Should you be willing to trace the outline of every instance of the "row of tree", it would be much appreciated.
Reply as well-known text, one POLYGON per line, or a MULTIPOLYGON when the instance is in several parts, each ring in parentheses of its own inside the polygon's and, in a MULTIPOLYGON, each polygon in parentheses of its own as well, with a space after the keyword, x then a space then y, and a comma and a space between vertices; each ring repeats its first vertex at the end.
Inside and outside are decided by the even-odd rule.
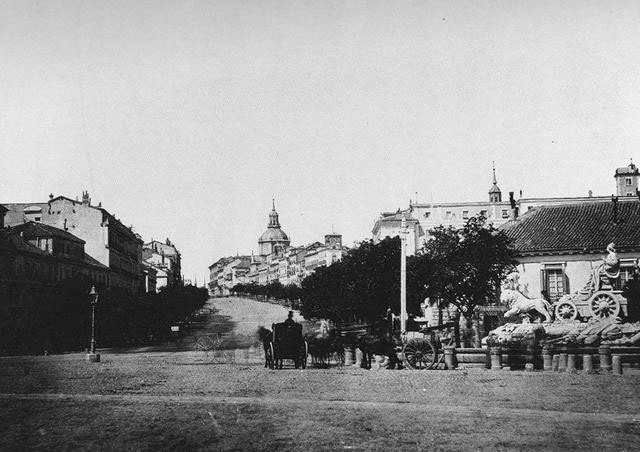
MULTIPOLYGON (((407 259, 407 308, 409 313, 419 314, 422 301, 427 297, 443 305, 451 304, 459 308, 460 312, 470 320, 476 306, 483 305, 494 301, 502 279, 516 265, 515 252, 508 237, 501 231, 486 223, 485 217, 472 217, 462 228, 444 227, 440 226, 430 231, 430 239, 421 251, 407 259)), ((367 240, 348 252, 342 260, 327 267, 321 267, 302 281, 302 315, 308 318, 327 318, 338 323, 363 322, 373 322, 385 316, 388 309, 397 314, 399 310, 400 284, 400 238, 387 238, 376 244, 367 240)))
POLYGON ((234 294, 239 294, 255 296, 263 296, 268 298, 272 298, 285 301, 292 305, 297 303, 301 296, 302 291, 300 287, 294 284, 284 285, 277 280, 266 285, 260 285, 255 283, 243 284, 237 284, 231 289, 234 294))
MULTIPOLYGON (((60 282, 53 287, 39 286, 28 287, 8 286, 0 288, 0 303, 12 310, 11 315, 0 317, 0 347, 4 352, 34 353, 82 350, 88 346, 91 332, 91 307, 88 296, 89 289, 83 280, 69 279, 60 282)), ((191 286, 162 288, 158 294, 135 295, 118 288, 100 289, 96 313, 96 338, 99 347, 127 345, 162 341, 170 336, 170 327, 204 305, 208 297, 207 289, 191 286)))

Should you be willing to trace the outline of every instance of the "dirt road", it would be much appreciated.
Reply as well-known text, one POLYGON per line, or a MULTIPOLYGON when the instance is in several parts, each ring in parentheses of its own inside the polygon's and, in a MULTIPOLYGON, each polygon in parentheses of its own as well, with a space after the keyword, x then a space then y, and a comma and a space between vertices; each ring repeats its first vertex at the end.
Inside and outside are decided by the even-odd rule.
POLYGON ((0 450, 26 449, 193 450, 526 450, 637 450, 640 446, 640 396, 637 376, 589 375, 534 372, 448 371, 370 371, 349 367, 272 371, 257 365, 220 364, 214 360, 207 361, 195 352, 103 355, 103 363, 88 365, 82 355, 0 358, 0 450))

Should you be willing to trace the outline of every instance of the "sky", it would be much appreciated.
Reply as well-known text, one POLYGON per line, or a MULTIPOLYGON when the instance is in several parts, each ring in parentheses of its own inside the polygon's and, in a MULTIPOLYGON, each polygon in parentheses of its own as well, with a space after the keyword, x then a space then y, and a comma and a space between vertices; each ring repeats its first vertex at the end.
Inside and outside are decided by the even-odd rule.
POLYGON ((47 201, 49 193, 75 198, 88 189, 94 204, 99 203, 147 240, 170 238, 182 253, 185 279, 208 280, 208 266, 222 256, 258 252, 257 239, 266 228, 273 197, 284 229, 296 246, 320 240, 331 230, 341 233, 346 246, 371 237, 371 229, 380 212, 406 208, 410 199, 425 202, 488 200, 493 160, 502 192, 523 190, 524 197, 608 195, 615 191, 613 171, 636 157, 640 136, 640 3, 633 1, 299 1, 246 0, 220 1, 0 0, 0 203, 47 201))

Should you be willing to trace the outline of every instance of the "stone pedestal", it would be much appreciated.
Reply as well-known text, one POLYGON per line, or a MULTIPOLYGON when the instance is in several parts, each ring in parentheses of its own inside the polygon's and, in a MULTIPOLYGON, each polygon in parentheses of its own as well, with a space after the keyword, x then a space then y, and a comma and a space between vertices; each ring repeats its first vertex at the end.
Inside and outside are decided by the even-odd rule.
POLYGON ((559 356, 558 365, 558 371, 561 372, 565 372, 567 369, 568 354, 566 353, 561 353, 557 356, 559 356))
POLYGON ((617 375, 621 375, 623 374, 622 367, 621 356, 619 355, 613 355, 612 358, 612 368, 613 374, 617 375))
POLYGON ((584 355, 583 356, 583 373, 585 373, 589 374, 593 373, 593 359, 592 355, 586 354, 584 355))
POLYGON ((576 362, 576 355, 573 353, 569 353, 567 356, 567 367, 566 371, 570 373, 575 373, 577 369, 576 362))
POLYGON ((526 363, 525 366, 525 371, 529 371, 530 372, 534 371, 534 364, 532 363, 526 363))
POLYGON ((599 348, 600 365, 600 369, 603 371, 608 372, 612 370, 611 354, 611 350, 609 345, 601 345, 599 348))
POLYGON ((344 350, 345 364, 346 366, 350 366, 355 364, 355 360, 354 351, 352 347, 345 347, 344 350))
POLYGON ((558 371, 559 369, 559 354, 554 354, 552 358, 552 371, 558 371))
POLYGON ((457 367, 455 351, 455 346, 445 346, 444 349, 444 356, 446 369, 453 370, 457 367))
POLYGON ((490 360, 491 370, 501 370, 503 362, 502 361, 502 348, 500 347, 491 347, 489 351, 490 353, 490 360))
POLYGON ((94 353, 88 353, 86 356, 86 360, 89 362, 100 362, 100 354, 94 353))
POLYGON ((361 367, 362 365, 363 355, 361 350, 357 348, 355 350, 355 361, 354 365, 358 367, 361 367))
POLYGON ((542 350, 543 364, 543 370, 547 371, 551 371, 553 367, 552 360, 551 347, 547 346, 544 346, 542 350))

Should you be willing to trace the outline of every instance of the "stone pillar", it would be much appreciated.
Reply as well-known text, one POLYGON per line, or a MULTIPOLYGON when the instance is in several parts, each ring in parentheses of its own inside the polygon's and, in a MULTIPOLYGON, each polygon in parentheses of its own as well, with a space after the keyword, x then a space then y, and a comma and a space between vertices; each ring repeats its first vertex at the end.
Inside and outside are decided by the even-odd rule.
POLYGON ((622 367, 621 356, 619 355, 613 355, 612 358, 612 366, 613 374, 617 375, 621 375, 623 374, 622 367))
POLYGON ((508 350, 508 346, 505 346, 501 347, 502 352, 501 357, 501 362, 503 369, 508 369, 510 365, 508 350))
POLYGON ((570 351, 572 352, 567 354, 567 372, 571 373, 575 373, 577 369, 576 362, 576 355, 574 351, 570 351))
POLYGON ((543 365, 543 370, 547 371, 551 371, 552 369, 552 347, 548 345, 544 345, 542 349, 543 365))
POLYGON ((535 344, 533 340, 534 339, 528 339, 525 346, 525 366, 526 368, 526 364, 532 364, 533 366, 535 359, 535 344))
POLYGON ((559 354, 554 354, 552 358, 552 371, 558 371, 559 369, 559 354))
POLYGON ((560 372, 564 372, 567 370, 567 366, 568 354, 566 353, 560 353, 559 356, 558 367, 558 371, 560 372))
POLYGON ((589 374, 593 373, 593 359, 592 355, 588 354, 584 354, 586 355, 583 355, 583 373, 585 373, 589 374))
POLYGON ((354 364, 355 364, 354 349, 350 346, 348 346, 344 348, 344 352, 345 362, 344 361, 345 366, 350 366, 354 364))
POLYGON ((353 364, 357 367, 361 367, 362 366, 362 362, 363 356, 362 351, 358 348, 356 348, 355 351, 355 364, 353 364))
POLYGON ((446 369, 450 370, 454 370, 457 367, 455 351, 455 346, 445 346, 444 349, 444 356, 446 369))
POLYGON ((603 371, 608 372, 612 370, 611 355, 611 350, 609 345, 602 345, 599 347, 600 365, 600 369, 603 371))
POLYGON ((498 370, 502 369, 502 347, 497 346, 495 347, 490 347, 490 358, 491 370, 498 370))

